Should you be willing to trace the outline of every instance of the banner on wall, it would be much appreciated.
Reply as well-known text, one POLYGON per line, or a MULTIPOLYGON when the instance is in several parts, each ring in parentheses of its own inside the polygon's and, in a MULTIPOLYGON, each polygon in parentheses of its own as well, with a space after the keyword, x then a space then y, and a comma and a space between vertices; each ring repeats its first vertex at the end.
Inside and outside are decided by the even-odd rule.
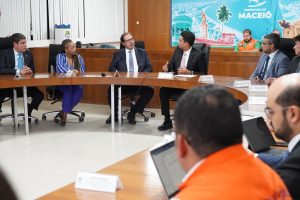
POLYGON ((177 46, 180 33, 185 30, 192 31, 196 36, 196 43, 205 43, 212 46, 223 47, 231 47, 236 45, 242 38, 242 31, 247 28, 251 30, 254 39, 261 40, 263 36, 270 33, 275 29, 279 30, 281 37, 290 38, 300 34, 300 1, 296 0, 171 0, 171 42, 172 46, 177 46))

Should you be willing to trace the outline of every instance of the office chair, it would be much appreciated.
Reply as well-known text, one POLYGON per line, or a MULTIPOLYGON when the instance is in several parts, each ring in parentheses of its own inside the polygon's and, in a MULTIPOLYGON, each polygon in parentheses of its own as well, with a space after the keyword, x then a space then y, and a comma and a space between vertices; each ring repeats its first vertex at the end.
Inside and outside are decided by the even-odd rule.
MULTIPOLYGON (((0 115, 0 121, 5 118, 13 118, 14 120, 14 114, 13 110, 14 108, 13 99, 8 97, 1 97, 0 102, 0 112, 2 112, 2 104, 8 101, 11 101, 12 113, 9 113, 0 115)), ((10 37, 3 37, 5 38, 0 38, 0 52, 5 49, 8 49, 13 47, 13 43, 10 37)), ((36 123, 38 123, 38 118, 32 116, 28 116, 28 117, 31 122, 32 118, 35 122, 36 123)), ((24 113, 19 113, 18 116, 19 117, 23 118, 24 121, 24 113)), ((1 94, 1 89, 0 92, 1 94)), ((15 121, 14 122, 15 124, 15 121)))
MULTIPOLYGON (((52 74, 55 73, 56 73, 56 55, 62 52, 62 48, 61 45, 54 44, 50 44, 49 49, 49 53, 48 72, 52 74)), ((55 104, 57 102, 62 100, 62 93, 58 90, 56 86, 51 86, 46 88, 47 98, 48 100, 52 101, 51 104, 55 104)), ((59 123, 61 116, 61 111, 63 110, 57 110, 55 111, 50 111, 42 114, 42 120, 46 121, 48 113, 49 114, 55 114, 54 121, 57 123, 59 123)), ((83 122, 85 117, 85 113, 86 112, 74 110, 67 114, 72 115, 78 117, 79 122, 83 122)))
POLYGON ((295 45, 295 41, 291 38, 280 38, 279 50, 287 56, 290 60, 295 56, 295 52, 293 48, 295 45))
MULTIPOLYGON (((150 120, 148 119, 151 117, 155 117, 155 113, 150 110, 146 109, 145 108, 143 113, 138 113, 144 118, 144 122, 148 122, 150 120), (149 114, 150 116, 149 118, 149 114)), ((124 95, 121 100, 123 100, 129 98, 130 106, 130 108, 132 108, 135 104, 135 100, 136 94, 130 94, 128 95, 124 95)), ((144 41, 135 41, 135 47, 143 49, 145 49, 145 45, 144 41)), ((122 111, 121 117, 122 115, 122 121, 124 117, 127 116, 131 109, 126 109, 127 110, 122 111)), ((120 49, 125 48, 123 44, 121 42, 120 45, 120 49)))

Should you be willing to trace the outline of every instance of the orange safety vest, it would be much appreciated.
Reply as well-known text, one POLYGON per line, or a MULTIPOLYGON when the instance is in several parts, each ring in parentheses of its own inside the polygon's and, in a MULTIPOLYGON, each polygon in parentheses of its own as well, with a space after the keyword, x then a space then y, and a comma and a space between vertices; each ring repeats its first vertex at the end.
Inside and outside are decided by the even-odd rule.
POLYGON ((267 200, 291 200, 289 192, 278 174, 260 160, 254 157, 254 155, 247 152, 243 149, 242 145, 238 144, 221 150, 209 155, 199 167, 189 176, 187 180, 180 185, 180 192, 172 199, 185 200, 217 199, 228 200, 267 200))
POLYGON ((253 50, 255 49, 255 45, 257 42, 258 41, 252 38, 251 40, 247 42, 247 43, 243 40, 238 43, 238 50, 241 51, 248 51, 253 50))

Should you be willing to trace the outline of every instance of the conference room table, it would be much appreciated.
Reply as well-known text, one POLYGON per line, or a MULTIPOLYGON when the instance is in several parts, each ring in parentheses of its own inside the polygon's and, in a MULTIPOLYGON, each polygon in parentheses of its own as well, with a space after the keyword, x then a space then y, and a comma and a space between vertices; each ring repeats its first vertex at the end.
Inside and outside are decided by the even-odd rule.
POLYGON ((110 166, 99 171, 98 173, 118 175, 122 184, 123 188, 113 193, 100 192, 88 190, 79 189, 75 188, 75 183, 72 183, 43 196, 37 199, 42 200, 91 200, 95 199, 104 200, 166 200, 168 199, 161 182, 160 179, 150 155, 149 150, 146 150, 139 153, 133 155, 110 166))
MULTIPOLYGON (((0 75, 0 88, 12 88, 23 87, 25 126, 25 134, 29 134, 29 132, 27 102, 27 87, 36 86, 74 85, 111 85, 111 103, 112 107, 111 112, 112 117, 111 130, 114 131, 115 124, 114 117, 114 93, 115 85, 151 86, 154 87, 165 87, 187 89, 198 86, 210 84, 218 85, 224 87, 238 99, 242 104, 244 110, 250 110, 247 104, 248 96, 248 87, 240 88, 236 88, 233 86, 235 81, 243 80, 243 78, 235 77, 214 76, 214 82, 207 82, 199 81, 199 75, 176 75, 171 78, 160 78, 159 73, 151 73, 147 72, 139 73, 131 73, 121 72, 117 73, 109 72, 89 72, 76 76, 71 76, 67 74, 60 74, 38 73, 31 75, 19 77, 17 78, 10 75, 0 75)), ((121 87, 119 87, 119 100, 121 92, 121 87)), ((263 83, 256 82, 253 84, 261 84, 263 83)), ((102 94, 94 94, 98 96, 102 94)), ((119 107, 120 105, 120 99, 119 101, 119 107)), ((120 115, 118 119, 121 119, 120 115)))

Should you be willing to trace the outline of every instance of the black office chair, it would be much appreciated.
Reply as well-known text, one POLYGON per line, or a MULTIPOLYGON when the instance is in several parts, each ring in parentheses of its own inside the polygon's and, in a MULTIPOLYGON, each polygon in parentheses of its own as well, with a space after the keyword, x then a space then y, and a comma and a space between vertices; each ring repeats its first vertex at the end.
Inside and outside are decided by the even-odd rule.
MULTIPOLYGON (((150 110, 146 109, 145 108, 143 113, 138 113, 143 117, 145 122, 148 122, 150 117, 155 117, 155 113, 150 110)), ((129 97, 130 101, 129 99, 130 104, 130 108, 132 108, 135 104, 135 94, 131 94, 127 95, 124 95, 121 100, 128 99, 129 97)), ((145 45, 144 41, 135 41, 135 47, 143 49, 145 49, 145 45)), ((122 119, 126 116, 127 116, 130 111, 130 109, 125 109, 127 110, 122 111, 122 119)), ((121 42, 120 45, 120 49, 125 48, 123 44, 121 42)))
MULTIPOLYGON (((48 72, 52 74, 55 73, 56 73, 56 58, 57 54, 61 53, 63 49, 62 49, 61 45, 54 44, 50 44, 49 49, 49 53, 48 72)), ((58 90, 56 86, 51 86, 46 88, 47 95, 47 99, 51 101, 52 101, 51 104, 55 104, 57 102, 62 100, 62 93, 58 90)), ((55 114, 54 121, 57 123, 59 123, 61 116, 61 110, 58 110, 54 111, 50 111, 42 114, 42 120, 46 121, 48 113, 49 114, 55 114)), ((83 111, 78 111, 74 110, 67 114, 72 115, 78 117, 79 121, 79 122, 83 122, 85 117, 85 112, 83 111)))
POLYGON ((285 55, 289 57, 290 61, 295 55, 295 52, 293 48, 295 45, 295 41, 291 38, 280 38, 279 50, 285 54, 285 55))
MULTIPOLYGON (((13 46, 13 42, 12 44, 11 38, 7 37, 3 37, 5 38, 0 38, 0 51, 5 49, 12 48, 13 46)), ((8 101, 12 99, 10 98, 9 98, 1 96, 0 99, 0 111, 2 114, 2 105, 3 103, 8 101)), ((4 118, 11 117, 14 115, 12 114, 3 114, 1 115, 0 116, 0 121, 4 118)), ((1 89, 0 92, 1 94, 1 89)))
MULTIPOLYGON (((0 112, 2 112, 2 104, 8 101, 12 101, 11 102, 12 113, 9 113, 0 115, 0 121, 5 118, 14 118, 13 107, 13 99, 8 97, 2 97, 4 96, 0 97, 0 112)), ((13 43, 10 37, 3 37, 5 38, 0 38, 0 52, 5 49, 8 49, 13 47, 13 43)), ((37 124, 38 122, 38 118, 32 116, 28 116, 29 120, 34 120, 37 124)), ((19 113, 18 116, 24 119, 24 113, 19 113)), ((0 92, 1 94, 1 89, 0 92)))

